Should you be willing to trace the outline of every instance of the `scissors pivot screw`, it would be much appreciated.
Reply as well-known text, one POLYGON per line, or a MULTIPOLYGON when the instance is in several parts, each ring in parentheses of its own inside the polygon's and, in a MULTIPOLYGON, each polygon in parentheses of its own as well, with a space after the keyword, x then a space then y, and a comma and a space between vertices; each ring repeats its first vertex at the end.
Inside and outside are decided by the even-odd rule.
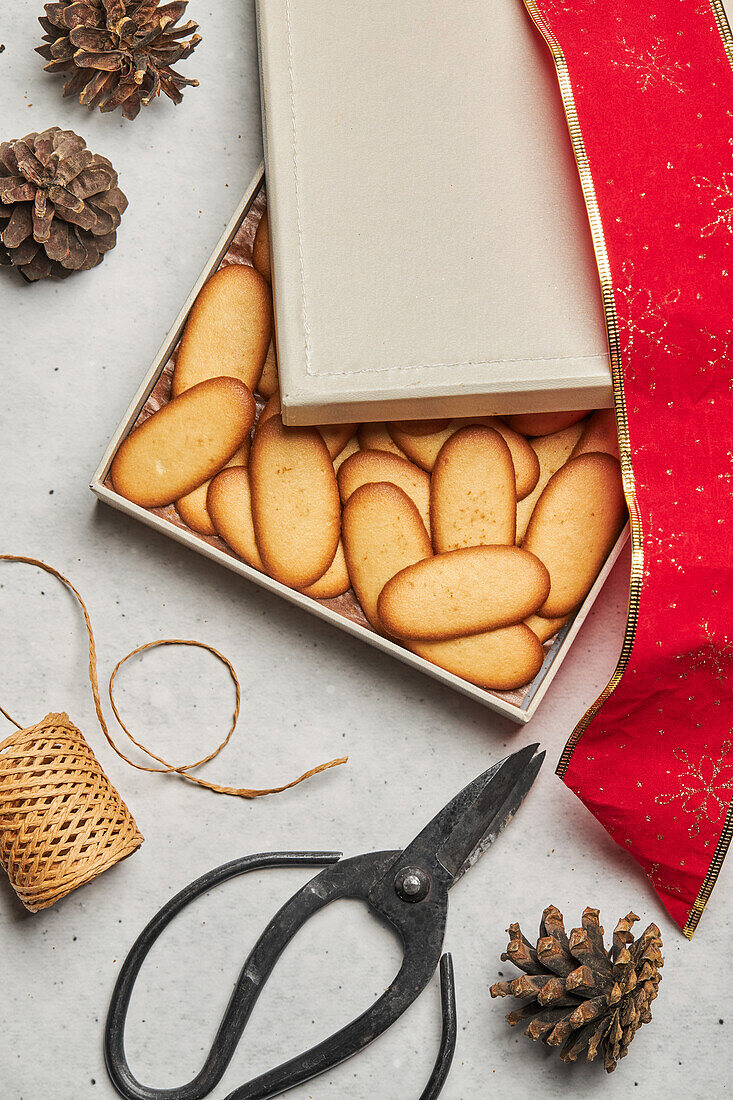
POLYGON ((395 879, 395 889, 399 897, 404 901, 412 903, 418 902, 426 898, 430 890, 431 884, 430 876, 420 868, 406 867, 399 871, 395 879))

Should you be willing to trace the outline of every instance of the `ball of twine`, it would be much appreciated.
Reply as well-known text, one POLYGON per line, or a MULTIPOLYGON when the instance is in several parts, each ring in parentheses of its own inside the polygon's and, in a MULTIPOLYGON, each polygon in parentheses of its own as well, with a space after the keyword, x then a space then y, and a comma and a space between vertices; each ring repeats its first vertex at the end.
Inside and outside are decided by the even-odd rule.
POLYGON ((73 725, 66 714, 50 714, 34 726, 19 730, 0 743, 0 860, 21 903, 33 913, 47 908, 137 850, 143 839, 129 810, 110 782, 81 732, 73 725))

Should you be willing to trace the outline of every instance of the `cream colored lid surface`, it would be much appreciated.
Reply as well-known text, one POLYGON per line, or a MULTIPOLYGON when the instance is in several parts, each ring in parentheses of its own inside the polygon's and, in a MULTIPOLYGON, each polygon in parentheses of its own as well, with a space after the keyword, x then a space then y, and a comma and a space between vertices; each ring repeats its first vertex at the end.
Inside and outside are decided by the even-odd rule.
POLYGON ((286 419, 293 423, 610 405, 610 373, 599 285, 587 219, 551 57, 519 0, 258 0, 267 175, 282 393, 286 419))

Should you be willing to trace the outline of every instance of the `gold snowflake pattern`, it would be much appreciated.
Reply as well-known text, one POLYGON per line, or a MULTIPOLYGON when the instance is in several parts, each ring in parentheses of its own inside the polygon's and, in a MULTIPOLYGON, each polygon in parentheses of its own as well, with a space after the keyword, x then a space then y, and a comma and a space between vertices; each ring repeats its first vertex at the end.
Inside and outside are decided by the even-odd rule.
POLYGON ((728 675, 729 665, 733 658, 733 640, 724 635, 721 640, 715 637, 708 621, 704 620, 700 624, 700 629, 707 639, 705 643, 685 654, 678 655, 677 660, 686 663, 686 671, 679 673, 680 679, 686 680, 691 673, 701 669, 711 672, 719 683, 725 683, 728 675))
POLYGON ((633 363, 632 354, 635 350, 649 350, 650 345, 661 349, 668 354, 677 354, 680 349, 666 339, 666 332, 668 321, 667 310, 680 299, 682 292, 678 289, 672 290, 656 303, 650 290, 635 285, 635 268, 632 261, 625 261, 621 269, 626 283, 615 288, 620 333, 626 354, 633 363))
POLYGON ((700 366, 700 370, 705 374, 710 367, 714 369, 719 367, 727 373, 729 382, 729 388, 733 393, 733 329, 723 333, 716 333, 704 328, 701 332, 702 339, 707 342, 706 355, 706 363, 700 366))
POLYGON ((719 230, 733 235, 733 172, 724 172, 720 182, 715 182, 707 177, 699 176, 693 178, 694 184, 702 193, 709 206, 709 212, 712 216, 712 220, 701 229, 701 237, 710 237, 719 230))
POLYGON ((693 8, 693 13, 697 15, 705 16, 709 19, 712 13, 711 6, 709 2, 704 2, 698 5, 693 8))
POLYGON ((701 822, 705 820, 713 824, 718 822, 725 816, 733 788, 733 764, 723 762, 729 756, 732 747, 730 739, 722 743, 718 760, 704 753, 699 762, 694 765, 685 749, 674 749, 673 754, 686 770, 680 773, 678 777, 680 788, 676 793, 658 795, 655 799, 656 804, 667 805, 679 800, 684 812, 693 815, 694 819, 687 830, 691 839, 699 835, 701 822))
MULTIPOLYGON (((674 567, 678 573, 683 574, 687 541, 687 532, 681 531, 670 531, 661 525, 655 524, 650 521, 645 531, 644 541, 647 549, 645 556, 645 577, 651 575, 651 563, 670 565, 674 567)), ((671 468, 666 471, 667 476, 671 477, 673 473, 671 468)))
POLYGON ((618 38, 619 55, 610 62, 615 68, 622 69, 635 77, 637 85, 643 93, 655 86, 666 85, 681 93, 686 89, 680 81, 685 70, 689 65, 671 59, 663 39, 656 37, 645 47, 636 47, 628 43, 624 35, 618 38))
POLYGON ((647 875, 650 881, 657 891, 680 894, 682 893, 680 885, 672 885, 662 881, 660 870, 660 865, 657 861, 650 865, 647 875))

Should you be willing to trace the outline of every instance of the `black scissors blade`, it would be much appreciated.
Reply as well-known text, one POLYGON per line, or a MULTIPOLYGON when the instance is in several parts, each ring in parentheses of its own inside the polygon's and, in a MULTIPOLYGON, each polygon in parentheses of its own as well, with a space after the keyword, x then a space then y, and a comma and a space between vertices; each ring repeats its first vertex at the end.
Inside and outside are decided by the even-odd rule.
POLYGON ((544 760, 545 752, 537 753, 540 744, 535 743, 507 757, 464 789, 453 802, 460 802, 461 810, 436 854, 443 867, 452 875, 454 883, 471 867, 497 838, 509 822, 532 786, 544 760))

